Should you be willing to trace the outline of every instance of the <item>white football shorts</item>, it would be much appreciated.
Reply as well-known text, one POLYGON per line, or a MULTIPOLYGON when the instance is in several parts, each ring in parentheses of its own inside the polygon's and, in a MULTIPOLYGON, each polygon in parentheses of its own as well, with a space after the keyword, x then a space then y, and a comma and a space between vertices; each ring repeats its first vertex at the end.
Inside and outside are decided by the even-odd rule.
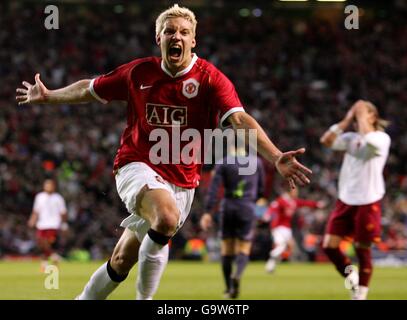
POLYGON ((125 165, 118 170, 115 177, 118 194, 125 205, 130 215, 121 222, 120 226, 129 229, 135 233, 140 243, 150 227, 150 223, 141 217, 136 213, 137 201, 137 196, 142 188, 147 185, 149 189, 163 189, 168 191, 173 197, 180 212, 180 215, 176 231, 181 228, 188 216, 192 205, 195 190, 179 187, 164 180, 161 176, 145 163, 141 162, 132 162, 125 165))
POLYGON ((292 230, 289 228, 285 226, 278 226, 272 229, 272 234, 274 242, 277 245, 287 244, 291 239, 292 237, 292 230))

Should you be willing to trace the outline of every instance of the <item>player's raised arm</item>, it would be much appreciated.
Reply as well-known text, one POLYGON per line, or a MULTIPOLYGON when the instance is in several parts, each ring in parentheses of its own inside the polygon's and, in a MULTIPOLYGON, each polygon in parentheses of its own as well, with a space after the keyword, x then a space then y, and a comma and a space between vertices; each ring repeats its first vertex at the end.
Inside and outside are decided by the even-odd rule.
POLYGON ((357 122, 357 127, 358 131, 361 135, 365 135, 371 132, 378 131, 385 131, 385 129, 389 123, 387 120, 380 118, 376 107, 371 102, 363 100, 359 100, 354 106, 355 112, 355 118, 357 122))
POLYGON ((255 129, 257 133, 257 150, 264 158, 275 165, 278 171, 289 183, 292 188, 294 188, 295 184, 304 185, 310 183, 310 181, 307 175, 312 174, 312 171, 297 161, 295 157, 296 156, 305 152, 304 148, 299 149, 294 151, 282 152, 275 146, 255 119, 245 112, 235 112, 229 116, 228 120, 232 123, 234 129, 255 129))
POLYGON ((324 132, 320 139, 320 143, 329 148, 332 146, 336 138, 346 130, 355 118, 355 112, 356 106, 360 103, 360 99, 351 107, 344 118, 339 122, 330 126, 328 130, 324 132))
POLYGON ((60 89, 52 90, 47 89, 46 87, 40 79, 40 74, 35 74, 35 83, 31 84, 25 81, 22 82, 24 88, 20 88, 16 89, 16 99, 19 105, 28 104, 53 104, 76 103, 84 103, 98 100, 91 94, 89 87, 91 80, 86 79, 78 81, 66 87, 60 89))

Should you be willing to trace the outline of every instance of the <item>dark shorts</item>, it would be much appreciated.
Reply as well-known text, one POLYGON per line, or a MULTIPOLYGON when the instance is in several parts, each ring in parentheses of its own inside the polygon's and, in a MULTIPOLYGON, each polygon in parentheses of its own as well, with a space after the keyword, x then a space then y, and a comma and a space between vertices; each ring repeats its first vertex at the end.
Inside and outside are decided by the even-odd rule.
POLYGON ((222 207, 222 212, 221 225, 222 239, 235 238, 247 241, 251 241, 253 237, 254 233, 254 229, 256 221, 255 210, 255 205, 251 203, 245 203, 240 201, 232 200, 224 200, 222 207))
POLYGON ((329 234, 352 238, 355 242, 380 242, 381 228, 381 205, 380 201, 365 205, 355 206, 347 205, 338 199, 332 212, 329 217, 326 229, 326 233, 329 234))
POLYGON ((54 229, 47 229, 41 230, 37 229, 36 236, 39 241, 46 241, 51 244, 53 244, 57 239, 58 234, 58 230, 54 229))

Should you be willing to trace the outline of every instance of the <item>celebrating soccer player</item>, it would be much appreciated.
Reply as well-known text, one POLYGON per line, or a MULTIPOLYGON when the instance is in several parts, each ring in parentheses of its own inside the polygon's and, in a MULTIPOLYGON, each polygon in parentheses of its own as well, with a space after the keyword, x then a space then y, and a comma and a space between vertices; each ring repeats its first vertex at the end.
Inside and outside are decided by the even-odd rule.
POLYGON ((379 117, 377 108, 371 103, 367 101, 359 100, 351 108, 342 121, 331 126, 320 139, 322 144, 334 150, 344 151, 345 154, 339 176, 338 197, 335 207, 329 218, 323 243, 324 251, 342 276, 346 277, 351 288, 352 300, 362 300, 367 299, 368 287, 372 272, 371 243, 380 241, 381 223, 381 200, 385 193, 385 187, 383 175, 383 171, 389 152, 391 140, 388 134, 384 132, 387 122, 379 117), (354 239, 357 257, 359 261, 359 273, 352 267, 350 259, 343 254, 339 248, 340 240, 347 235, 354 239), (357 131, 342 133, 350 126, 353 121, 357 131))
MULTIPOLYGON (((221 125, 231 124, 235 129, 256 129, 258 149, 265 159, 276 165, 277 170, 292 185, 309 183, 310 170, 298 162, 295 157, 303 153, 304 148, 283 153, 272 143, 255 119, 246 113, 230 80, 212 64, 200 58, 192 51, 196 44, 195 38, 197 21, 193 12, 186 8, 175 5, 160 14, 156 21, 156 42, 161 51, 161 57, 150 57, 134 60, 92 80, 81 80, 59 90, 48 90, 36 74, 34 85, 23 81, 24 88, 17 89, 19 104, 30 103, 77 103, 98 101, 104 103, 114 100, 126 101, 128 108, 127 126, 122 135, 119 148, 114 163, 114 171, 118 193, 130 214, 121 224, 125 229, 114 250, 111 258, 94 273, 78 299, 105 299, 127 276, 131 269, 138 260, 137 299, 152 299, 168 260, 168 243, 187 218, 200 177, 201 164, 194 162, 175 161, 165 164, 156 162, 157 153, 151 152, 154 145, 151 138, 168 134, 171 140, 173 132, 183 133, 190 128, 204 136, 204 129, 214 129, 220 120, 221 125)), ((195 150, 205 150, 204 145, 193 145, 195 150)), ((179 142, 169 140, 169 146, 174 147, 179 142)), ((168 159, 173 159, 174 153, 170 150, 168 159)))

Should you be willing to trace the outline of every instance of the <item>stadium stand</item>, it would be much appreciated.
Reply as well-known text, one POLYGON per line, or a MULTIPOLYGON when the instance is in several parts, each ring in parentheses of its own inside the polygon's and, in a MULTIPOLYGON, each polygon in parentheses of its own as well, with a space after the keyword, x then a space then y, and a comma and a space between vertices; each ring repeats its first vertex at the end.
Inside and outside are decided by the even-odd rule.
MULTIPOLYGON (((0 90, 0 256, 35 254, 33 235, 26 226, 35 193, 39 191, 44 178, 51 176, 58 179, 59 191, 67 200, 70 230, 60 241, 61 252, 67 257, 76 249, 86 249, 94 260, 110 253, 120 232, 119 224, 126 212, 117 195, 112 174, 112 163, 126 119, 126 108, 118 103, 106 105, 17 106, 14 100, 15 89, 22 79, 31 81, 36 72, 40 72, 43 82, 53 89, 83 78, 94 77, 136 57, 159 54, 154 42, 154 17, 165 5, 154 7, 131 4, 120 5, 95 2, 91 4, 73 3, 60 4, 60 30, 44 29, 44 2, 0 2, 1 17, 0 22, 0 76, 2 80, 0 90)), ((300 191, 306 198, 326 200, 330 205, 324 211, 300 220, 303 233, 319 236, 323 233, 324 222, 335 200, 338 169, 341 158, 319 146, 319 136, 331 124, 340 119, 351 103, 359 97, 372 100, 391 123, 388 132, 392 138, 391 154, 385 170, 387 193, 384 201, 382 253, 397 250, 407 252, 407 142, 407 113, 404 108, 407 104, 407 46, 407 7, 393 6, 378 10, 365 10, 362 29, 346 31, 342 21, 328 21, 304 9, 296 14, 277 8, 265 7, 259 16, 242 16, 237 6, 228 7, 205 5, 196 9, 199 24, 197 54, 219 66, 233 81, 247 110, 261 123, 276 144, 287 149, 305 146, 308 150, 302 159, 314 172, 312 185, 300 191)), ((173 243, 172 257, 183 257, 178 253, 188 240, 201 237, 197 224, 209 175, 205 171, 189 220, 173 243)), ((270 200, 280 192, 281 181, 268 167, 267 188, 270 200)), ((254 258, 262 258, 269 245, 260 227, 254 258)), ((308 238, 306 245, 313 246, 315 238, 308 238)))

